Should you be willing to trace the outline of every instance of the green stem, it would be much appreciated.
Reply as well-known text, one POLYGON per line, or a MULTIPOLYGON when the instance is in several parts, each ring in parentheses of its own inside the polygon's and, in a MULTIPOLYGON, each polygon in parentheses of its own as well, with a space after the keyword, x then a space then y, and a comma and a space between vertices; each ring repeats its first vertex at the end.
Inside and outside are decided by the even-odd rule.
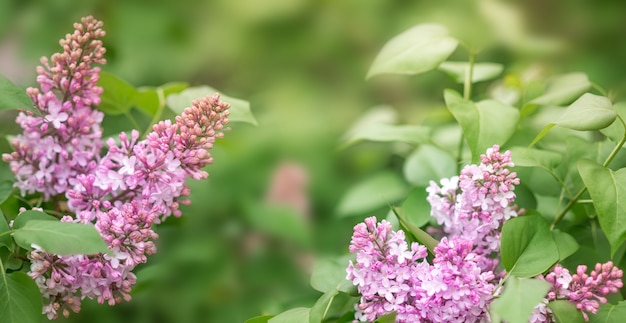
MULTIPOLYGON (((463 94, 464 101, 469 101, 471 98, 472 84, 473 72, 475 61, 475 55, 474 51, 468 48, 469 57, 467 69, 465 75, 463 94)), ((464 141, 464 136, 462 133, 460 138, 457 153, 457 173, 459 173, 461 169, 463 151, 464 141)))
MULTIPOLYGON (((583 187, 565 207, 555 218, 551 225, 551 229, 552 231, 555 227, 562 219, 565 215, 578 201, 583 194, 587 191, 587 186, 583 187)), ((617 117, 621 122, 624 129, 624 133, 623 137, 619 143, 618 143, 602 165, 603 167, 607 167, 611 162, 617 155, 621 149, 624 144, 626 144, 626 122, 618 115, 617 117)))

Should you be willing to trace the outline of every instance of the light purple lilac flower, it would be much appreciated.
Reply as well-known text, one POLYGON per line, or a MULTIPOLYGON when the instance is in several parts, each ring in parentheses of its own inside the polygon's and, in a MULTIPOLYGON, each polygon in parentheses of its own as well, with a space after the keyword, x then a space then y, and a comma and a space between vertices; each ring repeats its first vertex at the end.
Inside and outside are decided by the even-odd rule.
POLYGON ((360 321, 373 321, 384 314, 397 311, 396 322, 482 322, 488 320, 488 308, 495 288, 493 271, 483 271, 479 264, 484 257, 473 252, 473 243, 460 237, 444 238, 435 249, 435 257, 431 266, 426 260, 427 252, 425 247, 414 242, 409 248, 402 230, 393 231, 390 223, 384 220, 377 224, 374 216, 355 226, 349 251, 356 254, 356 263, 350 262, 347 269, 347 279, 352 280, 361 295, 360 303, 356 305, 356 319, 360 321))
POLYGON ((596 314, 599 308, 600 304, 604 304, 608 301, 605 296, 612 293, 617 293, 623 286, 622 277, 624 272, 616 266, 610 261, 603 264, 597 263, 589 275, 586 274, 587 266, 583 265, 578 266, 574 275, 570 274, 569 270, 557 264, 553 269, 544 276, 541 275, 536 278, 550 282, 552 286, 543 302, 537 305, 529 322, 533 323, 554 322, 552 312, 547 305, 548 302, 556 300, 566 300, 574 304, 584 317, 585 321, 589 320, 588 313, 596 314))
POLYGON ((75 32, 60 42, 65 52, 51 56, 52 66, 43 58, 44 67, 37 68, 41 90, 29 88, 28 93, 34 101, 38 113, 20 113, 17 120, 25 132, 14 141, 15 153, 3 155, 3 159, 9 162, 22 194, 42 193, 44 200, 63 201, 63 194, 67 200, 67 207, 76 217, 64 216, 61 221, 93 224, 108 246, 110 254, 60 256, 48 253, 37 246, 28 255, 31 265, 30 276, 37 282, 44 299, 43 313, 51 319, 57 318, 60 313, 68 317, 70 310, 78 313, 82 299, 89 298, 111 305, 130 300, 130 292, 137 279, 132 271, 138 264, 145 263, 148 256, 156 252, 154 241, 158 236, 151 227, 172 215, 181 216, 179 205, 188 203, 189 187, 184 183, 187 178, 202 179, 209 175, 201 168, 213 162, 207 150, 211 149, 216 139, 223 136, 222 130, 228 123, 229 104, 220 101, 218 94, 196 100, 173 122, 168 120, 157 123, 145 139, 140 140, 137 130, 119 135, 119 144, 113 139, 106 140, 107 151, 102 157, 99 152, 103 146, 101 124, 103 114, 91 107, 99 103, 102 89, 96 86, 100 68, 90 67, 92 63, 104 63, 102 56, 105 51, 99 38, 103 36, 102 23, 91 17, 85 17, 80 24, 75 24, 75 32))
POLYGON ((517 207, 512 205, 516 196, 514 192, 515 186, 520 184, 515 172, 511 172, 509 168, 514 166, 510 151, 501 154, 499 146, 493 145, 481 158, 481 163, 477 165, 468 165, 464 167, 460 175, 449 179, 445 178, 440 181, 441 187, 432 181, 427 189, 428 195, 427 199, 431 206, 431 214, 449 237, 459 237, 474 242, 474 253, 486 256, 481 264, 485 269, 494 270, 498 264, 497 259, 488 258, 490 254, 499 252, 500 246, 500 231, 504 222, 509 219, 518 215, 517 207))

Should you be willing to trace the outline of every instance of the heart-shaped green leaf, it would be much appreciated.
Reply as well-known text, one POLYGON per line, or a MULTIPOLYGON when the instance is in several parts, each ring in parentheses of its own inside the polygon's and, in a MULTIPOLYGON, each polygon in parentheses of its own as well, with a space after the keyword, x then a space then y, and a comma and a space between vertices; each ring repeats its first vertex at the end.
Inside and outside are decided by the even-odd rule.
POLYGON ((548 307, 551 309, 553 314, 556 319, 556 323, 584 323, 585 320, 581 313, 574 304, 566 300, 556 300, 548 303, 548 307))
POLYGON ((33 102, 30 98, 26 93, 25 89, 19 87, 12 83, 10 80, 3 76, 0 76, 0 110, 22 109, 27 110, 34 110, 33 106, 33 102))
POLYGON ((3 323, 40 323, 42 320, 41 316, 42 308, 42 298, 38 287, 34 280, 24 273, 19 271, 6 274, 3 270, 0 274, 0 312, 3 323))
MULTIPOLYGON (((496 63, 488 63, 476 63, 473 65, 472 78, 472 83, 494 79, 501 74, 504 68, 502 64, 496 63)), ((469 66, 469 62, 456 62, 448 61, 441 64, 438 69, 449 75, 458 83, 464 83, 469 66)))
POLYGON ((557 246, 559 254, 559 261, 561 261, 573 254, 579 249, 579 245, 575 239, 569 234, 556 229, 552 231, 553 238, 557 246))
POLYGON ((541 105, 565 105, 581 95, 591 87, 591 83, 585 73, 570 73, 567 74, 556 76, 550 79, 547 85, 546 90, 543 95, 531 100, 530 104, 541 105))
POLYGON ((329 291, 336 290, 346 293, 353 293, 354 286, 351 281, 346 279, 346 268, 348 263, 352 256, 348 257, 343 257, 335 259, 323 259, 317 260, 314 264, 310 279, 310 283, 313 288, 324 293, 329 291))
POLYGON ((607 97, 595 95, 590 93, 585 93, 568 107, 561 116, 555 123, 556 125, 570 129, 582 131, 598 130, 608 127, 617 118, 617 112, 612 107, 612 103, 607 97))
POLYGON ((103 239, 93 225, 65 222, 41 220, 30 220, 21 228, 16 230, 13 234, 16 243, 21 247, 25 249, 31 249, 31 245, 34 244, 39 246, 48 252, 60 255, 85 254, 106 253, 109 251, 103 239))
POLYGON ((409 222, 418 227, 421 227, 430 221, 432 218, 430 215, 431 207, 427 200, 428 193, 426 191, 425 187, 416 187, 409 193, 407 197, 402 204, 400 211, 407 220, 409 222))
POLYGON ((622 243, 626 240, 626 202, 623 197, 626 197, 626 168, 615 171, 600 165, 593 161, 584 159, 579 161, 577 165, 581 177, 586 186, 593 201, 598 217, 599 223, 609 242, 611 247, 611 256, 613 256, 622 243))
POLYGON ((551 286, 547 281, 530 278, 520 278, 512 276, 508 278, 504 287, 504 291, 500 297, 492 302, 490 310, 509 323, 524 323, 528 322, 534 308, 546 295, 551 286))
POLYGON ((559 251, 553 237, 548 224, 542 216, 538 214, 529 214, 510 219, 505 223, 502 230, 501 249, 501 259, 503 265, 509 274, 519 277, 531 277, 541 273, 548 269, 559 260, 559 251))
POLYGON ((431 180, 438 180, 442 178, 449 178, 456 174, 457 163, 451 155, 444 151, 436 147, 429 145, 420 145, 406 160, 403 166, 404 175, 407 181, 412 184, 418 186, 428 186, 431 180))
POLYGON ((382 172, 374 175, 359 182, 346 193, 341 200, 337 208, 337 213, 341 216, 346 216, 362 214, 395 202, 403 198, 406 194, 408 190, 408 186, 399 175, 393 172, 382 172))
POLYGON ((106 72, 101 72, 97 85, 103 87, 103 92, 101 96, 101 103, 97 108, 107 114, 114 115, 128 113, 135 104, 135 100, 138 94, 136 89, 131 85, 125 81, 114 75, 106 72))
POLYGON ((519 118, 519 110, 494 100, 487 100, 476 103, 464 100, 459 94, 450 89, 444 91, 444 96, 447 107, 461 126, 465 137, 472 153, 472 163, 479 163, 480 155, 484 153, 486 149, 496 144, 502 145, 513 135, 516 129, 519 118))
POLYGON ((367 74, 368 79, 375 75, 388 73, 395 74, 404 74, 411 75, 425 72, 436 68, 449 57, 456 48, 458 41, 449 36, 448 30, 443 26, 436 24, 420 24, 396 36, 387 42, 375 59, 367 74))

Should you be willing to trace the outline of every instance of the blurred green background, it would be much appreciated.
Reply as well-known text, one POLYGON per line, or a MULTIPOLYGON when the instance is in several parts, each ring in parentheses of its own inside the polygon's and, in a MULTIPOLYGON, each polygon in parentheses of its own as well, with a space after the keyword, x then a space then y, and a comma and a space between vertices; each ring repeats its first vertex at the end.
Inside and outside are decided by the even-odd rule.
MULTIPOLYGON (((348 0, 262 0, 74 1, 66 0, 50 1, 0 0, 0 73, 22 86, 34 85, 39 57, 59 51, 58 40, 72 30, 72 23, 89 14, 105 22, 108 65, 102 68, 137 86, 154 86, 175 80, 195 85, 207 84, 227 94, 250 101, 259 126, 236 123, 213 152, 215 163, 208 167, 209 180, 190 183, 192 205, 183 208, 183 218, 171 219, 157 229, 159 253, 151 257, 148 264, 137 269, 138 282, 131 302, 112 307, 85 300, 82 312, 60 322, 241 322, 257 314, 275 314, 295 306, 311 306, 319 294, 309 287, 308 277, 313 259, 346 253, 353 225, 369 215, 386 216, 385 205, 375 211, 341 218, 336 213, 341 200, 353 184, 380 170, 399 171, 402 165, 398 150, 388 144, 362 143, 340 150, 340 139, 351 125, 371 107, 383 104, 394 106, 402 123, 438 123, 452 120, 443 106, 442 89, 460 87, 438 70, 418 77, 378 77, 366 82, 364 77, 376 54, 389 39, 419 22, 444 22, 458 37, 486 47, 477 60, 505 63, 505 74, 515 78, 531 71, 541 76, 576 71, 586 72, 592 81, 608 91, 616 101, 626 97, 626 65, 620 61, 626 56, 626 1, 608 1, 505 1, 521 19, 522 33, 492 26, 493 18, 472 1, 348 0)), ((466 52, 460 47, 451 58, 458 60, 466 59, 466 52)), ((504 22, 504 26, 516 25, 513 20, 504 22)))

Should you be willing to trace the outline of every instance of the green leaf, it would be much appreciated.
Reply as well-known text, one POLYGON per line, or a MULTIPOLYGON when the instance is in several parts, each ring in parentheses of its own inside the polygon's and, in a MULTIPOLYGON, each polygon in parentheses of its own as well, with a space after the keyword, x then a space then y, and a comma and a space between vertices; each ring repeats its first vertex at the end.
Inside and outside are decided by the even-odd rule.
POLYGON ((527 323, 535 306, 539 304, 546 295, 552 284, 545 281, 532 278, 519 278, 511 275, 507 280, 502 295, 491 303, 491 311, 495 312, 498 316, 510 323, 527 323))
POLYGON ((408 182, 416 186, 428 186, 431 180, 437 181, 442 178, 449 178, 456 174, 457 163, 451 155, 440 149, 430 145, 420 145, 407 159, 403 166, 403 172, 405 177, 408 182))
POLYGON ((7 274, 3 270, 0 274, 0 311, 3 323, 40 323, 42 320, 41 316, 42 310, 42 297, 38 287, 34 280, 26 274, 22 272, 14 272, 7 274))
POLYGON ((393 213, 395 214, 404 230, 411 234, 415 239, 415 240, 423 245, 428 249, 431 254, 434 254, 434 248, 440 243, 426 232, 413 224, 406 219, 403 215, 394 208, 392 208, 393 213))
POLYGON ((602 166, 591 160, 582 159, 577 164, 580 175, 588 190, 598 215, 599 223, 609 242, 611 247, 611 256, 613 256, 622 243, 626 240, 626 202, 624 198, 626 195, 626 168, 615 171, 602 166))
POLYGON ((137 89, 137 94, 135 98, 135 105, 142 111, 151 116, 154 116, 162 105, 164 106, 166 98, 170 95, 181 92, 188 87, 188 84, 183 82, 171 82, 158 87, 141 87, 137 89))
MULTIPOLYGON (((219 91, 208 86, 196 87, 188 88, 179 93, 172 94, 167 97, 167 106, 177 114, 182 113, 186 107, 190 107, 193 100, 220 92, 219 91)), ((229 120, 232 122, 245 122, 256 126, 257 122, 251 111, 249 102, 247 101, 228 96, 224 94, 220 94, 220 100, 229 103, 231 106, 229 110, 229 120)))
POLYGON ((0 204, 4 203, 8 198, 11 194, 13 190, 13 181, 9 180, 2 180, 4 181, 0 181, 0 204))
POLYGON ((376 174, 359 182, 349 190, 342 198, 337 208, 337 213, 341 216, 346 216, 362 214, 395 202, 403 198, 406 194, 408 190, 408 186, 397 173, 386 171, 376 174))
POLYGON ((0 110, 21 109, 34 111, 33 102, 29 96, 27 95, 25 90, 13 84, 10 80, 5 77, 0 75, 0 110))
POLYGON ((563 158, 561 154, 551 151, 522 147, 513 147, 509 149, 512 155, 512 160, 516 166, 525 167, 538 167, 550 171, 556 169, 560 165, 563 158))
POLYGON ((367 80, 375 75, 388 73, 409 75, 422 73, 436 68, 449 57, 456 48, 458 41, 448 35, 448 31, 445 27, 437 24, 420 24, 396 36, 386 43, 375 59, 367 74, 367 80))
POLYGON ((316 302, 310 310, 309 315, 309 323, 321 323, 327 316, 331 305, 335 297, 339 292, 336 290, 330 290, 322 295, 316 302))
MULTIPOLYGON (((615 122, 606 128, 600 130, 602 133, 616 143, 620 141, 625 135, 625 131, 624 127, 621 122, 615 122)), ((614 103, 613 108, 623 120, 626 120, 626 102, 614 103)))
POLYGON ((274 317, 274 315, 265 315, 261 316, 257 316, 249 319, 244 322, 245 323, 267 323, 269 320, 270 319, 274 317))
POLYGON ((556 229, 552 231, 553 238, 557 246, 559 255, 559 262, 563 260, 573 254, 579 249, 579 245, 575 239, 569 234, 556 229))
POLYGON ((529 148, 533 146, 545 136, 556 124, 554 123, 550 123, 542 129, 542 130, 533 140, 529 146, 529 148))
POLYGON ((513 218, 505 222, 502 230, 501 247, 501 257, 502 263, 509 274, 519 277, 530 277, 542 273, 548 269, 559 260, 559 250, 553 238, 548 224, 540 214, 530 214, 513 218))
POLYGON ((531 104, 540 105, 563 105, 568 103, 575 99, 587 91, 592 86, 586 74, 582 73, 571 73, 553 77, 548 83, 544 94, 530 101, 531 104))
POLYGON ((50 221, 44 220, 30 220, 21 228, 16 230, 13 234, 16 243, 22 248, 30 250, 32 244, 38 245, 43 249, 48 252, 60 255, 107 253, 109 252, 103 239, 93 225, 75 223, 50 221))
POLYGON ((516 129, 519 118, 519 110, 494 100, 488 100, 475 103, 465 100, 456 92, 448 89, 444 91, 444 96, 447 107, 461 126, 465 137, 472 153, 472 162, 475 163, 479 162, 480 155, 495 144, 502 145, 512 136, 516 129))
POLYGON ((107 114, 115 115, 128 113, 135 104, 135 100, 138 95, 136 90, 132 85, 112 74, 105 72, 101 72, 98 84, 103 88, 103 92, 101 96, 101 103, 97 108, 107 114))
POLYGON ((568 301, 564 300, 556 300, 548 303, 548 307, 551 309, 553 314, 556 319, 556 323, 584 323, 585 320, 581 313, 574 304, 568 301))
POLYGON ((599 130, 607 127, 614 122, 617 116, 617 112, 612 109, 612 103, 607 97, 595 95, 589 93, 585 93, 568 107, 561 116, 555 123, 556 125, 570 129, 581 131, 599 130))
POLYGON ((398 313, 394 311, 394 312, 389 313, 379 317, 374 323, 395 323, 397 314, 398 313))
MULTIPOLYGON (((9 226, 7 220, 4 215, 1 209, 0 212, 0 234, 10 231, 11 228, 9 226)), ((8 235, 1 236, 0 239, 0 246, 4 245, 8 245, 7 246, 11 244, 11 237, 7 234, 8 235)))
POLYGON ((32 220, 42 220, 58 222, 58 219, 41 211, 33 210, 28 210, 20 213, 15 219, 13 225, 13 229, 19 229, 23 227, 26 223, 32 220))
POLYGON ((343 257, 335 259, 321 259, 316 261, 313 266, 310 281, 311 286, 318 291, 325 293, 330 291, 337 290, 346 293, 352 293, 354 289, 354 286, 350 280, 346 279, 346 269, 349 259, 353 259, 351 255, 350 257, 343 257))
POLYGON ((626 301, 621 301, 617 304, 607 304, 601 305, 598 311, 595 315, 590 313, 589 318, 590 318, 589 323, 621 323, 624 321, 624 317, 626 317, 626 301))
POLYGON ((421 227, 430 221, 432 218, 430 214, 431 210, 431 206, 426 199, 428 195, 426 191, 425 187, 417 187, 412 190, 402 204, 400 211, 406 220, 417 227, 421 227))
POLYGON ((310 309, 308 308, 298 307, 300 308, 295 308, 279 314, 272 318, 268 320, 268 323, 302 323, 309 322, 309 315, 310 309))
MULTIPOLYGON (((472 78, 472 83, 494 79, 501 74, 504 68, 502 64, 496 63, 475 63, 473 67, 472 78)), ((463 84, 465 81, 467 70, 469 66, 469 62, 455 62, 449 61, 441 64, 438 69, 449 75, 458 83, 463 84)))
POLYGON ((380 123, 373 124, 357 129, 348 136, 340 148, 344 148, 358 142, 363 141, 388 142, 403 142, 415 144, 426 143, 431 139, 429 138, 431 129, 423 126, 407 125, 395 125, 380 123))

